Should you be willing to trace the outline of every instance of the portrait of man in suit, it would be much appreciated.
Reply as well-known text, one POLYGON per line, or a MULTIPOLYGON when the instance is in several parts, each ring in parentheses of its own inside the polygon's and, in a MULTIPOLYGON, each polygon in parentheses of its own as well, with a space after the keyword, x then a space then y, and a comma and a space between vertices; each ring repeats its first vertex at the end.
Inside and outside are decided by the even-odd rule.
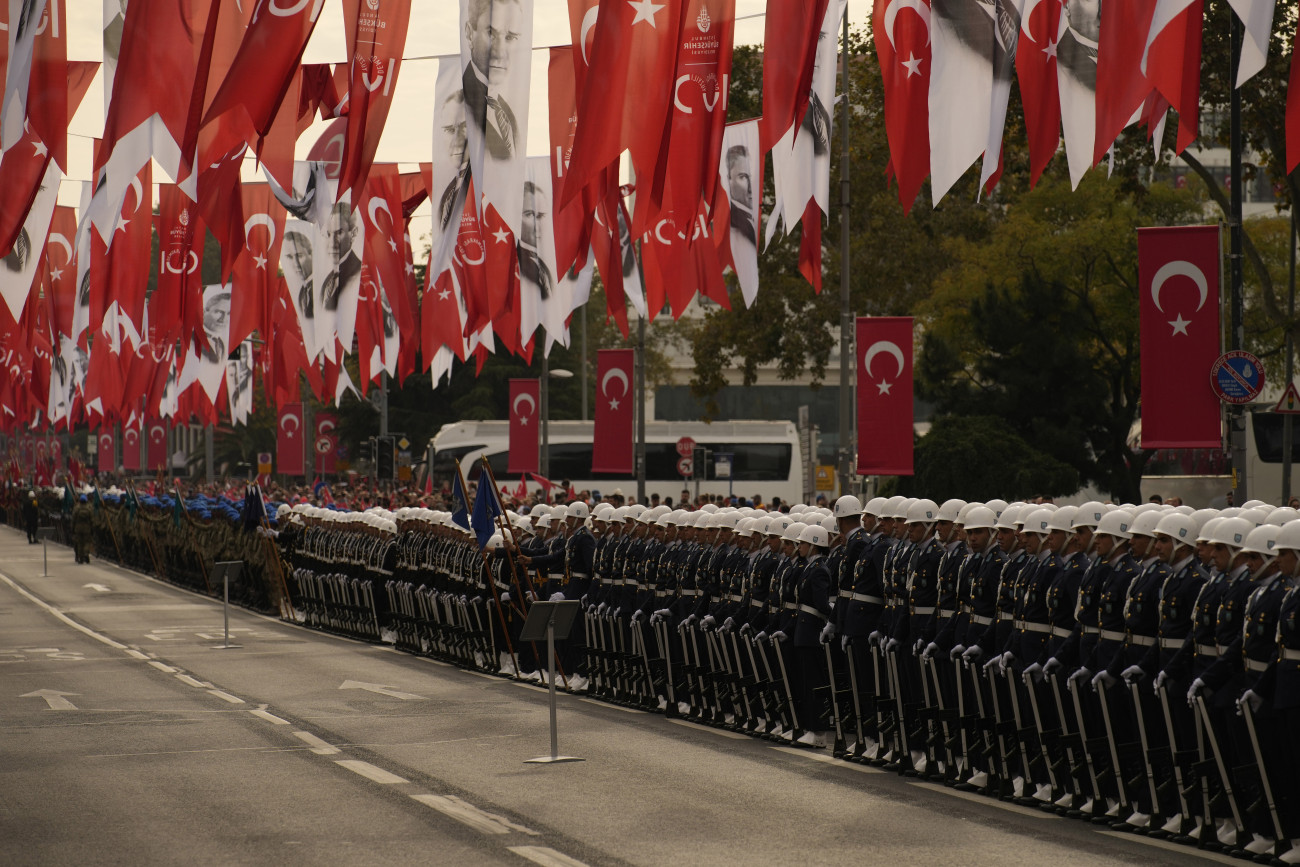
POLYGON ((756 225, 753 208, 752 181, 750 171, 748 149, 742 145, 735 145, 727 150, 726 158, 728 193, 731 206, 730 225, 732 232, 732 244, 736 243, 737 234, 751 246, 756 248, 756 225))
POLYGON ((354 295, 359 291, 361 260, 355 248, 359 233, 356 215, 349 202, 340 202, 333 207, 324 235, 329 259, 332 266, 321 287, 321 303, 324 310, 330 312, 337 311, 341 295, 351 290, 354 295))
POLYGON ((457 203, 462 201, 461 191, 464 186, 468 169, 466 117, 464 91, 456 91, 445 100, 436 119, 436 131, 444 145, 449 166, 455 166, 455 173, 448 181, 437 201, 439 227, 445 230, 453 220, 461 215, 457 203))
POLYGON ((470 61, 463 72, 463 96, 469 121, 475 124, 484 138, 486 154, 494 160, 507 161, 518 155, 519 125, 513 108, 501 93, 509 77, 509 71, 515 62, 529 62, 530 47, 522 44, 525 25, 524 12, 519 0, 469 0, 464 36, 469 48, 470 61))
POLYGON ((542 301, 549 300, 555 278, 541 254, 544 233, 549 230, 550 213, 547 193, 531 181, 525 181, 523 197, 524 206, 518 252, 520 280, 538 289, 542 301))
POLYGON ((295 292, 300 314, 305 319, 314 319, 313 256, 311 238, 302 231, 291 229, 285 233, 282 249, 281 262, 287 284, 291 292, 295 292))
POLYGON ((226 340, 229 333, 229 318, 231 307, 231 293, 227 291, 210 291, 204 301, 204 311, 203 326, 208 346, 202 352, 204 362, 211 364, 223 364, 227 361, 226 340))

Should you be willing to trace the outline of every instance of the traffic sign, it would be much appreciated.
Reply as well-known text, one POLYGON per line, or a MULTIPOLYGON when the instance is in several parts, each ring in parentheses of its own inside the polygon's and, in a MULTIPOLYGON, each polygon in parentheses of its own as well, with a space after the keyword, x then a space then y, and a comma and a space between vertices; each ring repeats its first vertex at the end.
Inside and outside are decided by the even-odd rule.
POLYGON ((272 457, 270 453, 258 453, 258 471, 260 475, 266 475, 271 473, 272 469, 272 457))
POLYGON ((677 463, 677 472, 685 478, 690 478, 693 472, 693 459, 690 457, 681 457, 677 463))
POLYGON ((692 456, 696 445, 695 441, 690 437, 684 436, 677 441, 676 448, 678 455, 684 458, 688 458, 692 456))
POLYGON ((333 441, 331 437, 327 435, 321 435, 316 442, 316 452, 323 455, 328 454, 333 450, 333 441))
POLYGON ((1221 401, 1232 404, 1247 404, 1258 396, 1264 384, 1265 376, 1263 365, 1257 357, 1250 353, 1242 350, 1234 350, 1224 354, 1215 362, 1211 369, 1211 384, 1215 393, 1221 401))
POLYGON ((1273 411, 1280 414, 1295 414, 1300 415, 1300 393, 1293 382, 1290 382, 1273 411))

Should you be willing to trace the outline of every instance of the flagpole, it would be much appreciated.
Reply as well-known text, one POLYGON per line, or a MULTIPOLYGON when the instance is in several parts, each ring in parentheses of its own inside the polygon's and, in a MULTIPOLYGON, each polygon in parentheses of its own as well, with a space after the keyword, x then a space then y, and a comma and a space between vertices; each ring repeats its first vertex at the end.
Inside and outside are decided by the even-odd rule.
MULTIPOLYGON (((484 564, 485 572, 485 580, 492 594, 498 617, 515 672, 515 679, 519 677, 518 659, 511 642, 495 581, 495 576, 487 559, 485 550, 480 546, 480 554, 484 564)), ((458 460, 454 460, 462 494, 467 493, 467 486, 458 460)), ((510 553, 507 549, 507 558, 510 553)))
MULTIPOLYGON (((1235 81, 1242 53, 1244 25, 1236 14, 1229 16, 1231 20, 1230 127, 1230 210, 1229 219, 1230 247, 1229 256, 1231 299, 1230 314, 1231 322, 1230 345, 1233 350, 1244 350, 1243 252, 1242 239, 1243 226, 1242 155, 1243 145, 1241 92, 1235 81)), ((1233 505, 1245 502, 1249 497, 1246 460, 1245 408, 1238 404, 1229 408, 1229 435, 1233 472, 1233 505)))
POLYGON ((841 158, 841 198, 840 315, 840 357, 839 472, 839 491, 841 495, 849 493, 852 453, 852 422, 853 408, 851 384, 852 369, 849 362, 855 359, 852 338, 853 327, 850 291, 850 203, 851 199, 849 143, 850 95, 848 63, 849 39, 848 4, 846 0, 842 27, 841 72, 842 107, 841 158))

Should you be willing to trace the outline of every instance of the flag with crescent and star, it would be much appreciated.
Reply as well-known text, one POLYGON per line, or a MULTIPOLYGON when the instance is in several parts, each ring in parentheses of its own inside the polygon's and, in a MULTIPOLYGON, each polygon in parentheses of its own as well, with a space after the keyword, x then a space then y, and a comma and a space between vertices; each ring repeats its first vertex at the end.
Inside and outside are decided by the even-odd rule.
MULTIPOLYGON (((1124 3, 1106 4, 1102 7, 1097 57, 1096 118, 1093 163, 1099 163, 1111 148, 1118 136, 1144 106, 1153 89, 1141 63, 1157 0, 1129 0, 1124 3)), ((1163 122, 1164 111, 1159 116, 1163 122)))
MULTIPOLYGON (((767 153, 806 112, 813 75, 814 60, 821 33, 818 24, 825 19, 827 0, 768 0, 764 22, 763 61, 762 115, 759 119, 761 153, 767 153)), ((901 0, 902 5, 924 4, 926 0, 901 0)), ((878 6, 886 0, 877 0, 878 6)))
POLYGON ((279 474, 300 476, 304 474, 304 453, 303 404, 296 402, 284 404, 280 409, 278 420, 277 437, 276 467, 279 474))
POLYGON ((1218 226, 1138 228, 1142 448, 1218 448, 1221 444, 1220 404, 1211 387, 1211 370, 1220 353, 1220 235, 1218 226))
POLYGON ((538 379, 511 379, 509 391, 509 444, 507 473, 514 474, 528 472, 533 473, 539 471, 539 439, 540 395, 538 379))
POLYGON ((856 343, 858 360, 857 387, 858 448, 857 473, 861 475, 913 475, 913 319, 909 317, 858 317, 856 324, 856 343))
POLYGON ((256 330, 265 341, 270 337, 272 320, 279 293, 277 284, 282 280, 279 271, 287 212, 273 197, 267 184, 243 184, 240 191, 244 218, 243 247, 236 255, 232 275, 231 344, 240 343, 256 330))
POLYGON ((411 4, 406 0, 344 0, 344 21, 350 53, 346 134, 338 176, 338 195, 364 188, 395 94, 408 28, 411 4))
POLYGON ((1178 114, 1178 132, 1174 153, 1179 153, 1198 137, 1199 129, 1200 68, 1202 53, 1203 0, 1157 0, 1140 67, 1152 85, 1178 114))
POLYGON ((129 418, 122 426, 122 463, 124 471, 137 472, 142 469, 142 454, 141 443, 143 420, 138 412, 133 412, 129 418))
POLYGON ((1025 119, 1026 132, 1030 154, 1031 186, 1035 184, 1060 147, 1061 127, 1056 52, 1063 6, 1054 0, 1026 0, 1021 20, 1021 34, 1015 58, 1017 77, 1025 119))
POLYGON ((592 448, 592 471, 627 474, 634 473, 634 403, 632 389, 635 351, 631 349, 598 350, 597 389, 592 448))
POLYGON ((164 421, 159 418, 150 418, 145 426, 147 432, 146 455, 146 465, 144 469, 149 472, 166 470, 168 465, 167 440, 167 431, 164 421))

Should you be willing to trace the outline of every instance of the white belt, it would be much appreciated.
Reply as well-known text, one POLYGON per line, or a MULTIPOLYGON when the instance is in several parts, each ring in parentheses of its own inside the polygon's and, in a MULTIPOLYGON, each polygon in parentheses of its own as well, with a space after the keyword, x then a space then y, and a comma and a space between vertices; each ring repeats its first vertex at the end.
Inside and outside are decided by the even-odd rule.
POLYGON ((1123 641, 1127 638, 1127 633, 1107 630, 1100 630, 1101 639, 1113 641, 1123 641))
POLYGON ((1300 649, 1283 648, 1281 651, 1281 659, 1289 661, 1300 661, 1300 649))
POLYGON ((1052 628, 1050 625, 1027 621, 1017 621, 1017 627, 1024 631, 1039 633, 1052 633, 1052 628))
POLYGON ((581 579, 585 579, 590 577, 590 573, 572 572, 571 574, 571 578, 581 579))
POLYGON ((1163 637, 1159 639, 1159 646, 1163 649, 1180 649, 1184 643, 1185 639, 1181 638, 1165 638, 1163 637))
POLYGON ((1102 630, 1098 627, 1086 626, 1082 626, 1083 634, 1090 635, 1097 635, 1101 634, 1102 630))
POLYGON ((627 579, 620 583, 626 586, 634 587, 639 589, 641 585, 635 580, 631 579, 627 579))
POLYGON ((930 615, 934 613, 936 607, 930 606, 917 606, 912 608, 912 614, 922 616, 930 615))
POLYGON ((880 597, 867 594, 845 591, 839 591, 839 597, 847 598, 857 602, 878 604, 883 605, 886 601, 880 597))
POLYGON ((1221 654, 1217 645, 1206 645, 1196 644, 1196 655, 1217 657, 1221 654))
POLYGON ((735 594, 730 594, 725 597, 729 602, 739 603, 743 602, 743 596, 735 594))
POLYGON ((753 607, 761 608, 765 605, 765 601, 755 599, 751 599, 749 604, 753 607))
POLYGON ((695 597, 701 594, 701 590, 680 590, 680 596, 685 597, 695 597))
POLYGON ((1130 634, 1126 641, 1131 645, 1148 647, 1155 644, 1157 640, 1154 636, 1136 635, 1130 634))
POLYGON ((1257 672, 1265 671, 1272 662, 1271 660, 1261 660, 1245 659, 1245 666, 1248 671, 1257 672))
POLYGON ((792 602, 784 602, 781 607, 785 610, 796 610, 798 606, 792 602))
POLYGON ((499 589, 508 591, 511 585, 507 583, 499 581, 494 581, 495 586, 499 589))
POLYGON ((1000 612, 997 616, 998 621, 1014 621, 1015 619, 1014 613, 1006 612, 1000 612))
POLYGON ((548 579, 555 581, 564 581, 564 573, 548 573, 548 579))
POLYGON ((978 625, 989 625, 993 623, 994 619, 993 617, 970 614, 969 617, 970 621, 978 625))
POLYGON ((1067 638, 1072 634, 1072 629, 1067 627, 1052 627, 1051 634, 1056 637, 1067 638))
POLYGON ((799 604, 797 609, 801 612, 806 613, 816 617, 822 620, 827 620, 827 616, 812 606, 803 604, 799 604))

